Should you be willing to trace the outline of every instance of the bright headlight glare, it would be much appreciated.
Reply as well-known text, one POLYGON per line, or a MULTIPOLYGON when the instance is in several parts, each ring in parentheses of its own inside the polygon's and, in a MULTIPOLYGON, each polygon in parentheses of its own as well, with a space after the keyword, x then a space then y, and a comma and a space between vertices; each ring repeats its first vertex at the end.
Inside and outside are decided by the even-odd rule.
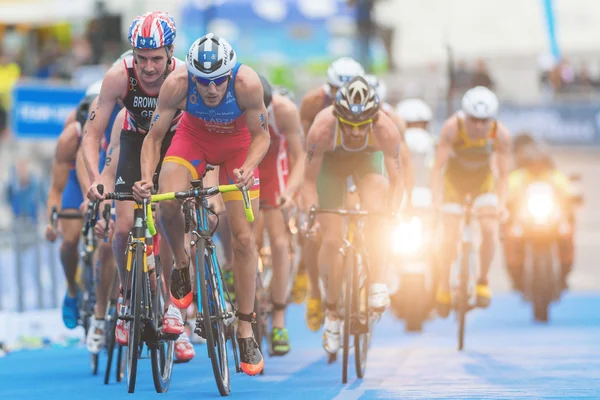
POLYGON ((415 216, 409 222, 405 221, 400 222, 393 231, 391 239, 392 241, 392 247, 395 254, 402 254, 406 255, 413 254, 419 251, 422 245, 423 241, 422 223, 420 219, 415 216))

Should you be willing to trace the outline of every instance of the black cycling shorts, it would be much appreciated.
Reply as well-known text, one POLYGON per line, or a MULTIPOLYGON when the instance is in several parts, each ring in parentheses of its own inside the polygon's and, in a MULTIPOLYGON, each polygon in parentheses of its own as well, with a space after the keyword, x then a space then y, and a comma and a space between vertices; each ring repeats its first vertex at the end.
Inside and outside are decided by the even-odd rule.
MULTIPOLYGON (((130 131, 122 130, 120 138, 120 149, 115 181, 115 192, 131 193, 134 183, 141 180, 141 151, 144 139, 146 135, 130 131)), ((164 138, 161 147, 160 159, 157 166, 156 173, 160 172, 162 161, 171 143, 174 133, 168 133, 164 138)))

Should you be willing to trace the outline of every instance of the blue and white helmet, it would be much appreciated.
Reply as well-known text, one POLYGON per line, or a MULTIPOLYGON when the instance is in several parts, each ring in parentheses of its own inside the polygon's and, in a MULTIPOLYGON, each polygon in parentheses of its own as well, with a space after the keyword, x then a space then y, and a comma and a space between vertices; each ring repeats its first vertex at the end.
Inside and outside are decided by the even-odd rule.
POLYGON ((229 73, 236 64, 236 53, 228 42, 224 39, 212 33, 210 33, 194 41, 186 55, 186 65, 187 69, 192 75, 210 79, 220 77, 229 73))
POLYGON ((349 57, 341 57, 330 65, 327 72, 328 78, 328 83, 332 86, 339 88, 345 83, 349 81, 356 76, 363 76, 365 73, 364 68, 355 60, 349 57))

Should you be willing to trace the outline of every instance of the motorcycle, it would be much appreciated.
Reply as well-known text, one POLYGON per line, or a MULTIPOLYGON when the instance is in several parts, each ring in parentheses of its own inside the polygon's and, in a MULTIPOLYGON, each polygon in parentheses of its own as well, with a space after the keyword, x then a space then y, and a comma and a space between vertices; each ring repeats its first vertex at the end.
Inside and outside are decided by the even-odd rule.
POLYGON ((433 234, 431 208, 431 195, 428 188, 415 188, 413 192, 413 211, 410 215, 401 217, 393 227, 390 237, 393 263, 396 267, 391 272, 389 288, 391 297, 391 308, 397 317, 405 321, 405 330, 411 332, 421 331, 424 323, 433 305, 435 281, 432 241, 433 234))
POLYGON ((515 208, 515 214, 508 233, 515 240, 521 240, 524 244, 525 253, 524 276, 524 297, 532 303, 534 319, 541 322, 547 322, 549 318, 549 308, 552 303, 560 298, 562 288, 559 282, 559 272, 555 254, 559 237, 570 234, 571 225, 564 211, 566 205, 565 200, 560 198, 551 184, 543 181, 537 181, 529 184, 526 188, 524 195, 515 208))

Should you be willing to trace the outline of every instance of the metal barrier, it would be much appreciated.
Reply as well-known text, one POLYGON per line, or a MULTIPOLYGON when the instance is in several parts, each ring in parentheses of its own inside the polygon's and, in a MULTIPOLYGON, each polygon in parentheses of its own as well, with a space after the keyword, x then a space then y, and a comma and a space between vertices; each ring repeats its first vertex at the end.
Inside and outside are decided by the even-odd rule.
POLYGON ((40 227, 28 219, 19 219, 14 221, 12 231, 0 231, 0 311, 16 311, 20 312, 56 308, 61 304, 61 300, 64 295, 65 287, 62 269, 58 254, 59 241, 52 243, 47 242, 43 236, 40 227))

